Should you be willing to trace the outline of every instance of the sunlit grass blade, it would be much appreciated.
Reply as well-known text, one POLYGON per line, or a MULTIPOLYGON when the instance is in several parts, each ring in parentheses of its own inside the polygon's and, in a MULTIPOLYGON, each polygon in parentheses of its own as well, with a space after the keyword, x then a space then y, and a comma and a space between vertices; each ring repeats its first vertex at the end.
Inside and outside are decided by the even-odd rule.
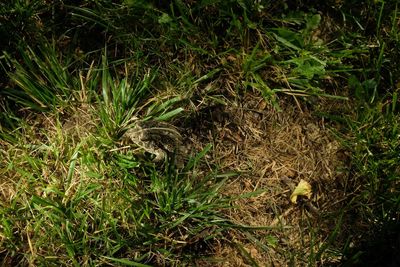
POLYGON ((55 49, 54 45, 47 43, 43 43, 37 52, 28 46, 26 49, 20 48, 20 54, 23 59, 22 64, 7 54, 7 60, 15 67, 15 71, 9 73, 9 77, 15 84, 15 88, 9 88, 4 92, 17 102, 26 107, 36 110, 44 110, 54 108, 65 105, 68 100, 72 98, 74 88, 77 84, 73 76, 70 74, 65 66, 68 65, 68 59, 61 60, 55 49))

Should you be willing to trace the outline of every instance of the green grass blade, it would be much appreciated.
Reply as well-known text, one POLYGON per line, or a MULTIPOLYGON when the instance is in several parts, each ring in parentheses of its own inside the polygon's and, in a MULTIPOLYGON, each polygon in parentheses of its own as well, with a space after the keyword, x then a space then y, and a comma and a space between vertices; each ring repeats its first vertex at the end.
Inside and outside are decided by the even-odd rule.
POLYGON ((126 259, 121 259, 105 256, 101 256, 101 257, 112 261, 120 264, 124 266, 144 267, 152 267, 149 265, 139 263, 126 259))

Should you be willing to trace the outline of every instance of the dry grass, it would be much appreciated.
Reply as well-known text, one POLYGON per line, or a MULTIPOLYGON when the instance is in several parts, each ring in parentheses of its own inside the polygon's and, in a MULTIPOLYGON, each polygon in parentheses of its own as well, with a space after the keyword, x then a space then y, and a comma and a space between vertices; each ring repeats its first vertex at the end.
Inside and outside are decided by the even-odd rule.
MULTIPOLYGON (((213 249, 215 254, 210 262, 211 266, 245 266, 257 264, 261 266, 286 266, 294 264, 298 266, 305 265, 312 251, 316 252, 328 237, 323 225, 328 223, 331 230, 335 222, 325 218, 334 208, 334 202, 340 194, 341 182, 340 168, 347 163, 342 161, 344 153, 337 142, 333 137, 323 119, 314 116, 307 110, 300 111, 297 107, 282 103, 283 112, 276 112, 260 97, 248 92, 239 103, 235 102, 210 111, 209 121, 203 121, 198 123, 208 123, 209 128, 205 127, 194 135, 193 140, 214 143, 213 161, 225 171, 237 171, 241 175, 234 179, 223 189, 223 193, 232 197, 257 192, 256 196, 237 199, 234 203, 234 208, 230 210, 228 215, 236 224, 254 227, 264 226, 271 227, 271 230, 249 230, 249 234, 268 246, 268 250, 261 247, 239 231, 231 231, 225 242, 219 243, 213 249), (313 186, 313 198, 309 201, 301 201, 296 205, 289 202, 290 194, 301 178, 307 181, 313 186), (245 260, 249 256, 255 261, 245 260), (246 252, 240 252, 243 248, 246 252)), ((198 265, 203 267, 203 261, 198 265)), ((335 259, 324 259, 331 261, 335 259)))

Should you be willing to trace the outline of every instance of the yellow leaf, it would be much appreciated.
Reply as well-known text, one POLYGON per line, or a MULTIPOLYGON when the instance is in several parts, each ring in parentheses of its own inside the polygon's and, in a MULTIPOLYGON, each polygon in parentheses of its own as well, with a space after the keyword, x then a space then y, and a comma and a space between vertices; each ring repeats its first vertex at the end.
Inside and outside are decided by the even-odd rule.
POLYGON ((312 189, 310 184, 306 181, 301 179, 299 183, 295 189, 294 190, 290 197, 291 202, 295 204, 297 203, 297 197, 300 196, 304 196, 310 199, 312 195, 312 189))

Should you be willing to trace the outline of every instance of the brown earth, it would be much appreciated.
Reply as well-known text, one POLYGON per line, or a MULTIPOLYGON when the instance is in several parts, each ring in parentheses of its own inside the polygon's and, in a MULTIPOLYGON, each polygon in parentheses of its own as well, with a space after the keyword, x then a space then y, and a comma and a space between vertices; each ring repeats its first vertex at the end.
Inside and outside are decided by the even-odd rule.
MULTIPOLYGON (((223 242, 215 242, 210 246, 213 254, 209 259, 196 262, 198 266, 298 266, 307 265, 311 253, 318 253, 334 227, 337 219, 330 216, 340 206, 344 195, 343 189, 345 181, 346 153, 332 134, 331 126, 327 125, 323 118, 315 116, 305 108, 300 109, 296 104, 292 105, 286 100, 281 103, 282 112, 277 112, 260 97, 248 93, 241 101, 242 105, 235 103, 208 108, 204 111, 201 120, 190 135, 191 143, 199 149, 207 143, 213 143, 213 153, 208 160, 220 167, 221 172, 236 172, 240 174, 228 182, 222 193, 232 197, 246 194, 250 197, 240 197, 235 201, 234 206, 226 215, 236 224, 246 226, 240 231, 232 230, 223 242), (296 205, 290 202, 291 193, 301 179, 311 183, 313 194, 311 200, 301 199, 296 205)), ((319 262, 333 263, 339 259, 333 253, 323 254, 319 262)))

